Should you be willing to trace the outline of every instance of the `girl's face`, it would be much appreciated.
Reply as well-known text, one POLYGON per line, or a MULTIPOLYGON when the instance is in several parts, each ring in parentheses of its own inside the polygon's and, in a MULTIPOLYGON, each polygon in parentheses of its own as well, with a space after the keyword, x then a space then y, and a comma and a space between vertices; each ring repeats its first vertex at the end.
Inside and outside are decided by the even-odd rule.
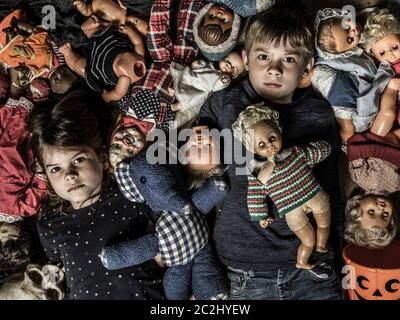
POLYGON ((388 227, 392 219, 393 213, 393 206, 391 202, 387 198, 383 196, 371 195, 367 195, 360 199, 360 207, 362 211, 362 214, 360 218, 362 224, 365 228, 370 229, 376 226, 386 228, 388 227))
POLYGON ((103 171, 107 169, 108 165, 106 154, 99 156, 92 148, 56 149, 58 148, 46 147, 43 154, 45 172, 51 185, 58 196, 65 200, 70 202, 73 208, 77 209, 85 207, 98 200, 102 186, 103 175, 103 171), (89 199, 96 194, 96 197, 89 199))

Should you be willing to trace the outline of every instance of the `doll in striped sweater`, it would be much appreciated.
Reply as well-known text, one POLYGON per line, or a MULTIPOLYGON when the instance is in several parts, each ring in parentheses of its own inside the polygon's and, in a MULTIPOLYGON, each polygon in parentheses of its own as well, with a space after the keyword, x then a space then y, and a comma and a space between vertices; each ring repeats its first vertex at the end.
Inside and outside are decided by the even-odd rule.
POLYGON ((271 217, 272 210, 267 205, 267 196, 271 198, 277 209, 277 214, 280 219, 284 217, 289 227, 301 241, 297 254, 296 268, 309 269, 314 268, 308 261, 315 247, 317 252, 327 252, 326 244, 329 236, 330 220, 330 209, 328 197, 314 177, 312 170, 314 165, 324 160, 330 153, 331 149, 329 144, 325 141, 313 142, 302 148, 296 146, 282 150, 282 134, 277 120, 279 116, 277 112, 261 104, 248 107, 240 113, 238 118, 233 125, 234 134, 255 157, 262 160, 262 166, 259 171, 251 169, 248 175, 248 182, 247 203, 251 220, 259 222, 262 229, 267 227, 274 221, 271 217), (316 234, 308 220, 307 213, 312 213, 317 224, 316 234))

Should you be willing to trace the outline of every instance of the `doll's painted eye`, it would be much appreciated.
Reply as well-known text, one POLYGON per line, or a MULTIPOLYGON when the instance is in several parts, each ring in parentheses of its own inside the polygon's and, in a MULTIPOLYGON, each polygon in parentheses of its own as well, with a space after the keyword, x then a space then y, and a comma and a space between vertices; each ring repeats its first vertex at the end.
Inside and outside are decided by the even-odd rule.
POLYGON ((271 136, 270 139, 270 141, 275 141, 276 140, 276 136, 271 136))
POLYGON ((258 145, 260 148, 265 148, 266 144, 263 142, 259 142, 258 145))
POLYGON ((382 215, 385 219, 386 218, 389 216, 389 213, 385 211, 385 212, 382 213, 382 215))
POLYGON ((380 51, 379 54, 381 56, 383 56, 385 53, 385 51, 380 51))
POLYGON ((222 21, 223 23, 227 23, 228 21, 228 19, 227 18, 223 18, 222 21))
POLYGON ((352 37, 348 37, 347 40, 348 44, 352 44, 354 42, 354 38, 352 37))
POLYGON ((369 215, 374 215, 374 210, 373 209, 369 209, 368 212, 369 215))
POLYGON ((394 45, 393 48, 395 50, 397 50, 398 49, 398 45, 394 45))
POLYGON ((209 18, 211 19, 215 18, 214 14, 209 14, 209 18))

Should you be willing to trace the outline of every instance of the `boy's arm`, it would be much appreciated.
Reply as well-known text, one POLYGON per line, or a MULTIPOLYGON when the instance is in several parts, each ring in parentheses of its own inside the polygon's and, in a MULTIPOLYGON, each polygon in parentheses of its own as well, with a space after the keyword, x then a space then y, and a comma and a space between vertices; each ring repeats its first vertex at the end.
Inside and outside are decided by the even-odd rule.
POLYGON ((131 85, 131 81, 129 77, 124 75, 123 75, 118 78, 118 80, 117 84, 114 89, 109 91, 105 90, 103 90, 102 95, 103 98, 106 103, 108 103, 112 101, 117 101, 119 100, 127 94, 130 86, 131 85))

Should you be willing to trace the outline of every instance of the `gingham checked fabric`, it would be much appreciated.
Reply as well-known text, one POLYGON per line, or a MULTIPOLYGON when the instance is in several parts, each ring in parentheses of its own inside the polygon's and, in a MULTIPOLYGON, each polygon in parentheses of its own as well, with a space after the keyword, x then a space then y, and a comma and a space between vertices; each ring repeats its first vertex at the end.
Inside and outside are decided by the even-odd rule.
MULTIPOLYGON (((179 265, 185 264, 192 260, 197 253, 208 243, 208 237, 209 231, 206 218, 194 209, 192 214, 182 216, 174 212, 169 212, 163 211, 156 223, 156 233, 158 237, 159 245, 159 250, 162 261, 168 266, 179 265)), ((126 162, 122 162, 116 166, 115 173, 115 177, 122 194, 129 200, 135 202, 145 202, 138 189, 130 177, 129 172, 130 163, 126 162)))
POLYGON ((147 89, 151 90, 161 97, 166 103, 173 104, 174 97, 169 95, 168 89, 173 87, 173 80, 170 71, 170 65, 172 61, 188 67, 198 54, 198 48, 194 41, 193 30, 193 22, 200 9, 206 4, 200 0, 183 0, 181 8, 178 15, 178 28, 177 37, 174 45, 169 37, 170 25, 170 14, 171 0, 155 0, 152 7, 147 38, 147 46, 153 62, 149 68, 145 77, 135 85, 134 90, 135 95, 139 89, 147 89))

